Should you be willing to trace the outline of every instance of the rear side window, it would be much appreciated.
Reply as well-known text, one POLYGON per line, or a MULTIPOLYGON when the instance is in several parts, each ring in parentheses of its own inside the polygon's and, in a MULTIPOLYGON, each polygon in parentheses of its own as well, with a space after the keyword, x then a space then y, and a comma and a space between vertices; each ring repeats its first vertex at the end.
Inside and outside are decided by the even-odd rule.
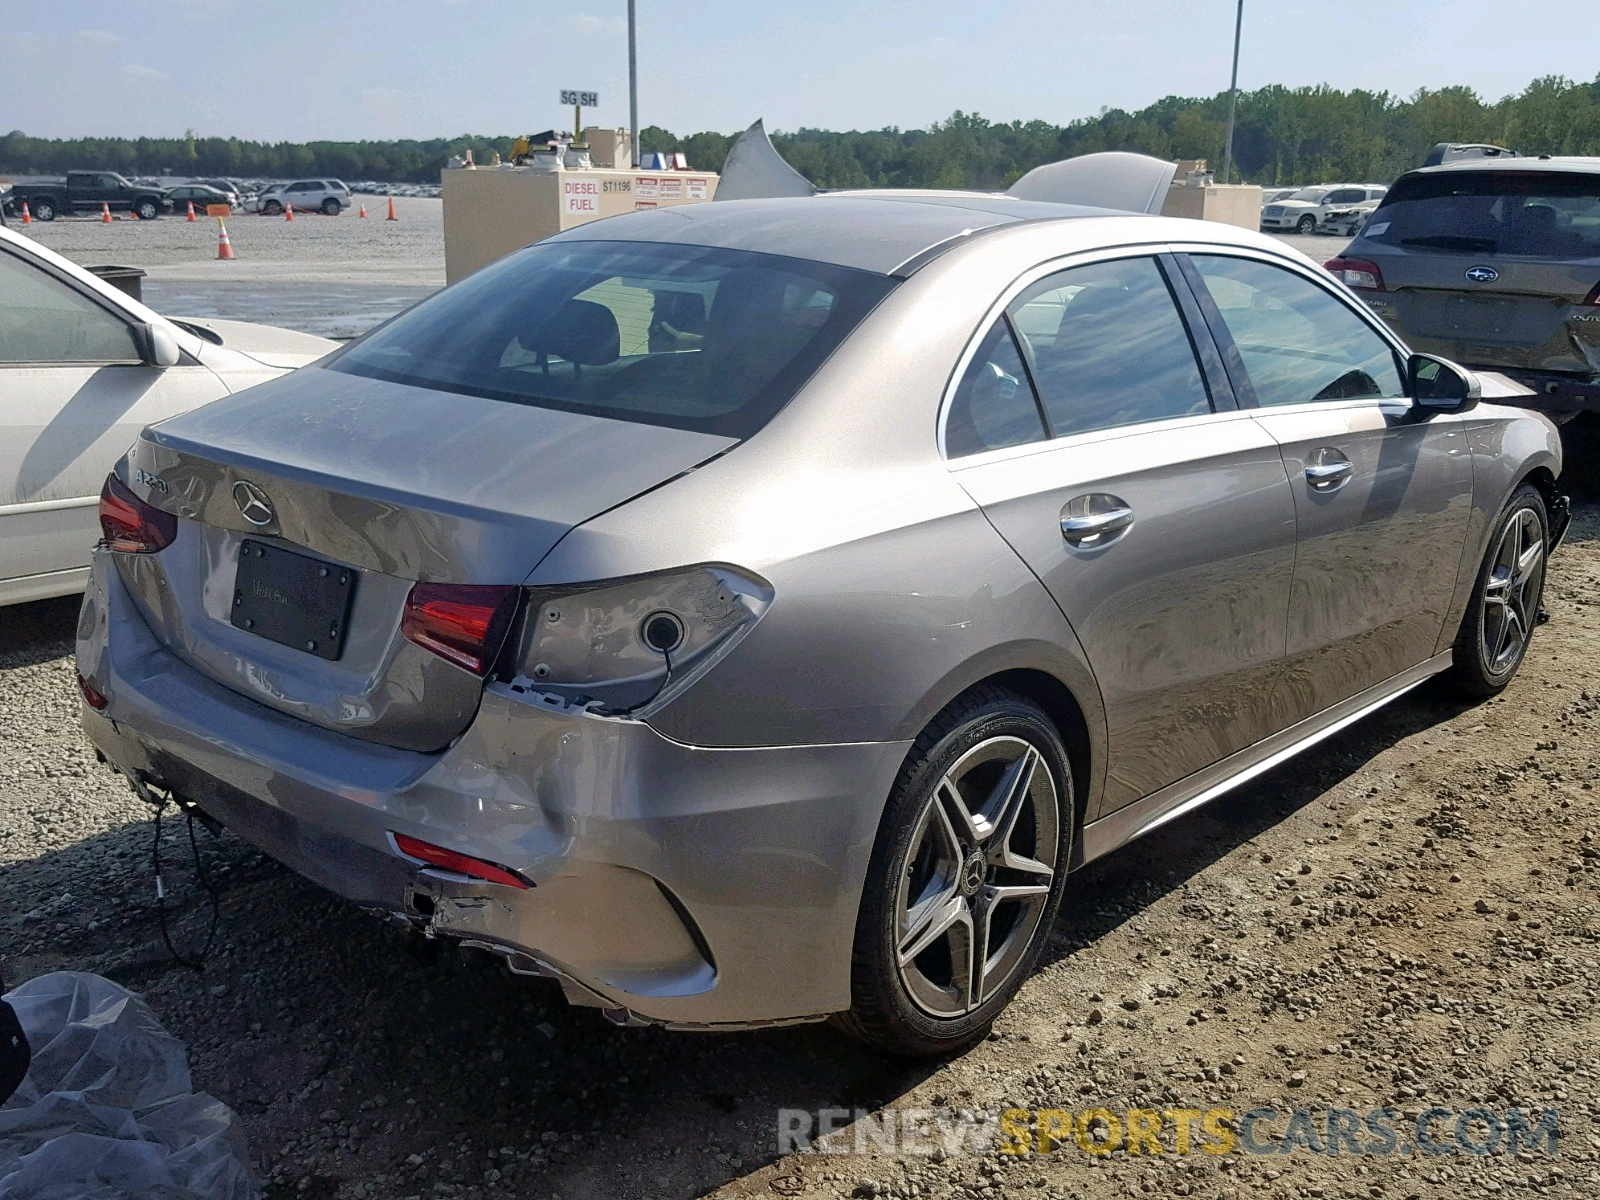
POLYGON ((1565 259, 1600 257, 1600 174, 1498 171, 1451 171, 1403 178, 1390 191, 1361 234, 1365 239, 1418 251, 1565 259))
POLYGON ((1224 256, 1192 255, 1192 259, 1224 319, 1241 356, 1260 406, 1279 406, 1329 400, 1398 397, 1404 392, 1394 351, 1370 326, 1330 293, 1289 270, 1252 260, 1224 256))
POLYGON ((1346 204, 1363 202, 1367 197, 1365 190, 1356 188, 1338 189, 1328 195, 1324 201, 1328 204, 1346 204))
POLYGON ((776 413, 895 284, 886 276, 827 264, 744 251, 664 244, 574 240, 537 243, 438 293, 346 349, 328 363, 332 369, 428 388, 741 438, 751 435, 776 413))
POLYGON ((1163 274, 1153 258, 1141 257, 1091 264, 1055 273, 1024 291, 1007 311, 1024 346, 1053 437, 1209 412, 1210 401, 1190 339, 1163 274))
POLYGON ((957 388, 946 419, 945 442, 947 457, 956 458, 1003 447, 1042 440, 1046 435, 1043 419, 1018 347, 1007 319, 998 320, 980 345, 957 388))

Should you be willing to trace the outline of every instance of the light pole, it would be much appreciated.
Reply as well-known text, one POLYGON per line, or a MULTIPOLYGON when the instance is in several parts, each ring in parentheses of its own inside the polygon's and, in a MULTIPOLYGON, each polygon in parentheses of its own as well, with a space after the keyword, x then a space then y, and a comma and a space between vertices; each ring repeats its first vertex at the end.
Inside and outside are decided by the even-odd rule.
MULTIPOLYGON (((1231 175, 1237 95, 1237 81, 1242 21, 1243 0, 1238 0, 1230 93, 1230 98, 1224 168, 1224 184, 1231 183, 1231 175)), ((632 7, 632 0, 630 0, 630 15, 632 7)))
POLYGON ((640 163, 640 132, 638 123, 636 27, 635 0, 628 0, 628 52, 629 86, 630 136, 632 166, 637 169, 640 163))

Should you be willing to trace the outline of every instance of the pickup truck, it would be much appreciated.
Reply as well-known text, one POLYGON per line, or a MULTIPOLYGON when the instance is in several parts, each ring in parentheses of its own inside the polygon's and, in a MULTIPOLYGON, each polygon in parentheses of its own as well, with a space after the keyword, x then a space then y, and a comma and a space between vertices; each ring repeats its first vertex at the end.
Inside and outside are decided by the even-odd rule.
POLYGON ((19 213, 25 202, 33 219, 50 222, 58 215, 100 212, 104 203, 116 211, 129 211, 142 220, 155 219, 167 206, 166 194, 162 189, 134 184, 118 173, 98 171, 72 171, 61 181, 17 182, 5 200, 13 213, 19 213))

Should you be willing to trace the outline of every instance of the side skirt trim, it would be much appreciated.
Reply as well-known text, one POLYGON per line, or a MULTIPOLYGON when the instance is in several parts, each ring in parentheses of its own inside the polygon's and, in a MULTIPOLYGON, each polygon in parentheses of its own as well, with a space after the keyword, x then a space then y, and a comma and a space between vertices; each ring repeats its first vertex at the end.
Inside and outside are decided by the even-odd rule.
POLYGON ((1090 862, 1196 809, 1219 796, 1251 780, 1363 718, 1452 665, 1454 651, 1447 651, 1333 706, 1145 798, 1086 825, 1081 833, 1082 863, 1090 862))

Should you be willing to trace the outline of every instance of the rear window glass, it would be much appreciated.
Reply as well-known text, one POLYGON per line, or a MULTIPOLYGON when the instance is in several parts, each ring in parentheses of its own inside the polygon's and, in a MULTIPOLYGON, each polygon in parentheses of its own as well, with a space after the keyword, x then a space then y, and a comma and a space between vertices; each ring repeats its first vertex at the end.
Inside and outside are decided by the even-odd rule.
POLYGON ((1562 259, 1600 257, 1600 174, 1565 175, 1543 172, 1482 171, 1412 176, 1397 183, 1363 231, 1364 239, 1415 250, 1562 259))
POLYGON ((840 342, 895 284, 886 276, 826 264, 743 251, 650 243, 577 241, 537 243, 442 291, 348 347, 328 363, 332 369, 416 386, 741 438, 761 428, 795 393, 840 342))

